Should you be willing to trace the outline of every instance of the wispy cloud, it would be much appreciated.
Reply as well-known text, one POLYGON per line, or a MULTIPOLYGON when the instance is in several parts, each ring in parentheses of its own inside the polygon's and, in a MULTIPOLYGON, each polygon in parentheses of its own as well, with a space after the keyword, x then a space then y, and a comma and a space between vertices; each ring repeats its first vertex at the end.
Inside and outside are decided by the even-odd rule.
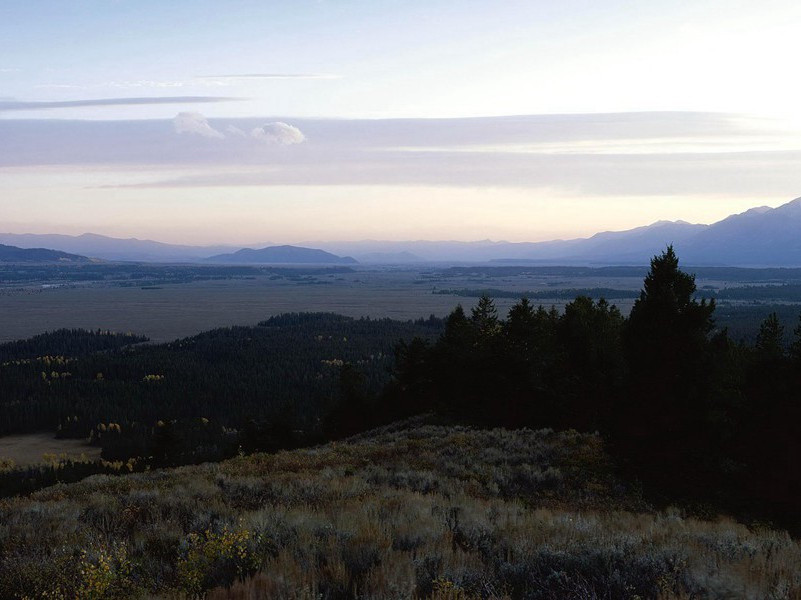
POLYGON ((197 79, 256 79, 279 80, 302 79, 322 80, 329 79, 340 79, 341 75, 331 74, 305 73, 247 73, 245 74, 233 74, 211 75, 205 75, 197 77, 197 79))
POLYGON ((11 111, 73 108, 80 107, 122 106, 141 105, 176 104, 211 103, 242 100, 241 98, 212 96, 167 96, 165 97, 142 97, 120 98, 108 98, 62 101, 0 101, 0 111, 11 111))
MULTIPOLYGON (((229 74, 196 76, 186 79, 164 80, 147 79, 131 80, 118 80, 85 84, 63 83, 46 83, 35 85, 39 89, 81 89, 85 90, 96 89, 159 89, 233 87, 246 81, 261 80, 327 80, 340 79, 341 76, 334 74, 298 73, 250 73, 248 74, 229 74)), ((15 69, 0 69, 0 73, 18 71, 15 69)))

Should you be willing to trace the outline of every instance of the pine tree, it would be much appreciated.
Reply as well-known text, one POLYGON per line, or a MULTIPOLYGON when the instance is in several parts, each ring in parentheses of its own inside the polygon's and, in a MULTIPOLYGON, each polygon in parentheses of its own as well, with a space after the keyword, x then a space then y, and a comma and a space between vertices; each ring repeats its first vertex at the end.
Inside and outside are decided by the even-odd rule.
POLYGON ((494 335, 499 332, 500 328, 497 309, 496 308, 493 299, 486 295, 482 295, 479 300, 476 306, 472 309, 471 320, 477 330, 479 336, 483 338, 494 335))
POLYGON ((796 363, 801 363, 801 314, 799 317, 799 325, 794 329, 793 334, 794 338, 789 350, 790 356, 796 363))
POLYGON ((774 311, 761 323, 755 346, 757 353, 762 360, 780 360, 784 355, 784 327, 780 322, 777 315, 774 311))
MULTIPOLYGON (((664 252, 653 258, 640 297, 635 303, 624 328, 624 343, 630 371, 630 390, 626 409, 619 424, 622 436, 636 443, 629 451, 645 463, 650 461, 690 469, 710 450, 705 446, 712 367, 709 335, 713 327, 714 302, 696 301, 693 296, 696 290, 695 277, 678 269, 679 261, 671 245, 664 252)), ((658 466, 654 466, 654 475, 658 474, 658 466)))

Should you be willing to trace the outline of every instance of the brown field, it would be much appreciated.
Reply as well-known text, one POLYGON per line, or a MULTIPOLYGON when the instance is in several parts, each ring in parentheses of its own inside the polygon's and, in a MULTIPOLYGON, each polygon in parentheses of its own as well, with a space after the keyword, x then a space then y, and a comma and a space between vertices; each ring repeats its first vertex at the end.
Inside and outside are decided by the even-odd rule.
MULTIPOLYGON (((234 280, 163 285, 156 289, 91 285, 77 287, 6 289, 0 296, 0 342, 24 338, 58 328, 108 329, 113 331, 143 334, 158 342, 189 336, 212 328, 236 325, 252 325, 263 319, 287 312, 326 311, 356 317, 407 319, 426 318, 430 315, 445 316, 459 303, 470 308, 477 299, 432 294, 432 288, 470 288, 493 287, 513 291, 604 286, 625 289, 639 289, 640 279, 587 278, 559 281, 558 287, 540 277, 494 278, 480 281, 458 278, 420 284, 418 271, 364 271, 318 277, 325 285, 305 285, 287 281, 272 281, 266 277, 249 280, 234 280)), ((498 299, 495 304, 503 315, 515 301, 511 299, 498 299)), ((617 304, 626 311, 631 302, 617 304)))
POLYGON ((91 446, 82 440, 66 439, 57 439, 48 433, 12 435, 0 437, 0 464, 5 460, 12 460, 15 466, 29 466, 47 462, 43 455, 54 455, 60 457, 65 454, 68 458, 79 458, 83 455, 90 460, 100 459, 100 448, 91 446))

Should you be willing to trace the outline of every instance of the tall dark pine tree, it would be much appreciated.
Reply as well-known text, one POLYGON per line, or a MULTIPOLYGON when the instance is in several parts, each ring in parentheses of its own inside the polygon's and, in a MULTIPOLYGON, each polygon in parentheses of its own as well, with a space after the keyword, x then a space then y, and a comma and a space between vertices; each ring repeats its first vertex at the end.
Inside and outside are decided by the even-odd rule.
POLYGON ((624 330, 625 347, 631 372, 631 385, 626 415, 621 424, 624 429, 623 435, 630 441, 636 441, 640 459, 674 465, 693 465, 705 453, 705 423, 710 380, 709 335, 713 327, 714 301, 695 300, 695 276, 679 270, 679 261, 671 245, 663 253, 653 258, 639 299, 635 302, 624 330))

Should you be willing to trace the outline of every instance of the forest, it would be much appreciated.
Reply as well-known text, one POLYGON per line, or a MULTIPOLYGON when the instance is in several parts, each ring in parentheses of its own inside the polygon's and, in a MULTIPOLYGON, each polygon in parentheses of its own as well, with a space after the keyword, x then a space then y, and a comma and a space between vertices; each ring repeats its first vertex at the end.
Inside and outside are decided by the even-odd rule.
POLYGON ((608 443, 619 469, 657 499, 720 507, 751 518, 775 519, 788 527, 801 527, 794 509, 801 487, 801 477, 794 470, 801 453, 794 427, 801 415, 801 324, 785 324, 774 314, 761 322, 754 344, 736 340, 715 323, 716 300, 698 299, 694 276, 682 271, 672 247, 654 259, 629 317, 605 300, 578 296, 559 311, 521 299, 503 319, 489 296, 483 296, 469 314, 459 306, 447 317, 404 322, 387 319, 354 319, 326 313, 289 314, 268 319, 255 326, 218 329, 167 344, 149 345, 143 337, 98 331, 59 331, 0 346, 2 434, 55 430, 60 437, 85 439, 102 448, 103 462, 88 464, 65 460, 58 464, 5 469, 0 477, 3 495, 28 492, 58 481, 74 481, 94 472, 113 473, 218 460, 243 453, 299 447, 344 437, 409 416, 428 413, 450 422, 482 427, 573 429, 599 433, 608 443))

